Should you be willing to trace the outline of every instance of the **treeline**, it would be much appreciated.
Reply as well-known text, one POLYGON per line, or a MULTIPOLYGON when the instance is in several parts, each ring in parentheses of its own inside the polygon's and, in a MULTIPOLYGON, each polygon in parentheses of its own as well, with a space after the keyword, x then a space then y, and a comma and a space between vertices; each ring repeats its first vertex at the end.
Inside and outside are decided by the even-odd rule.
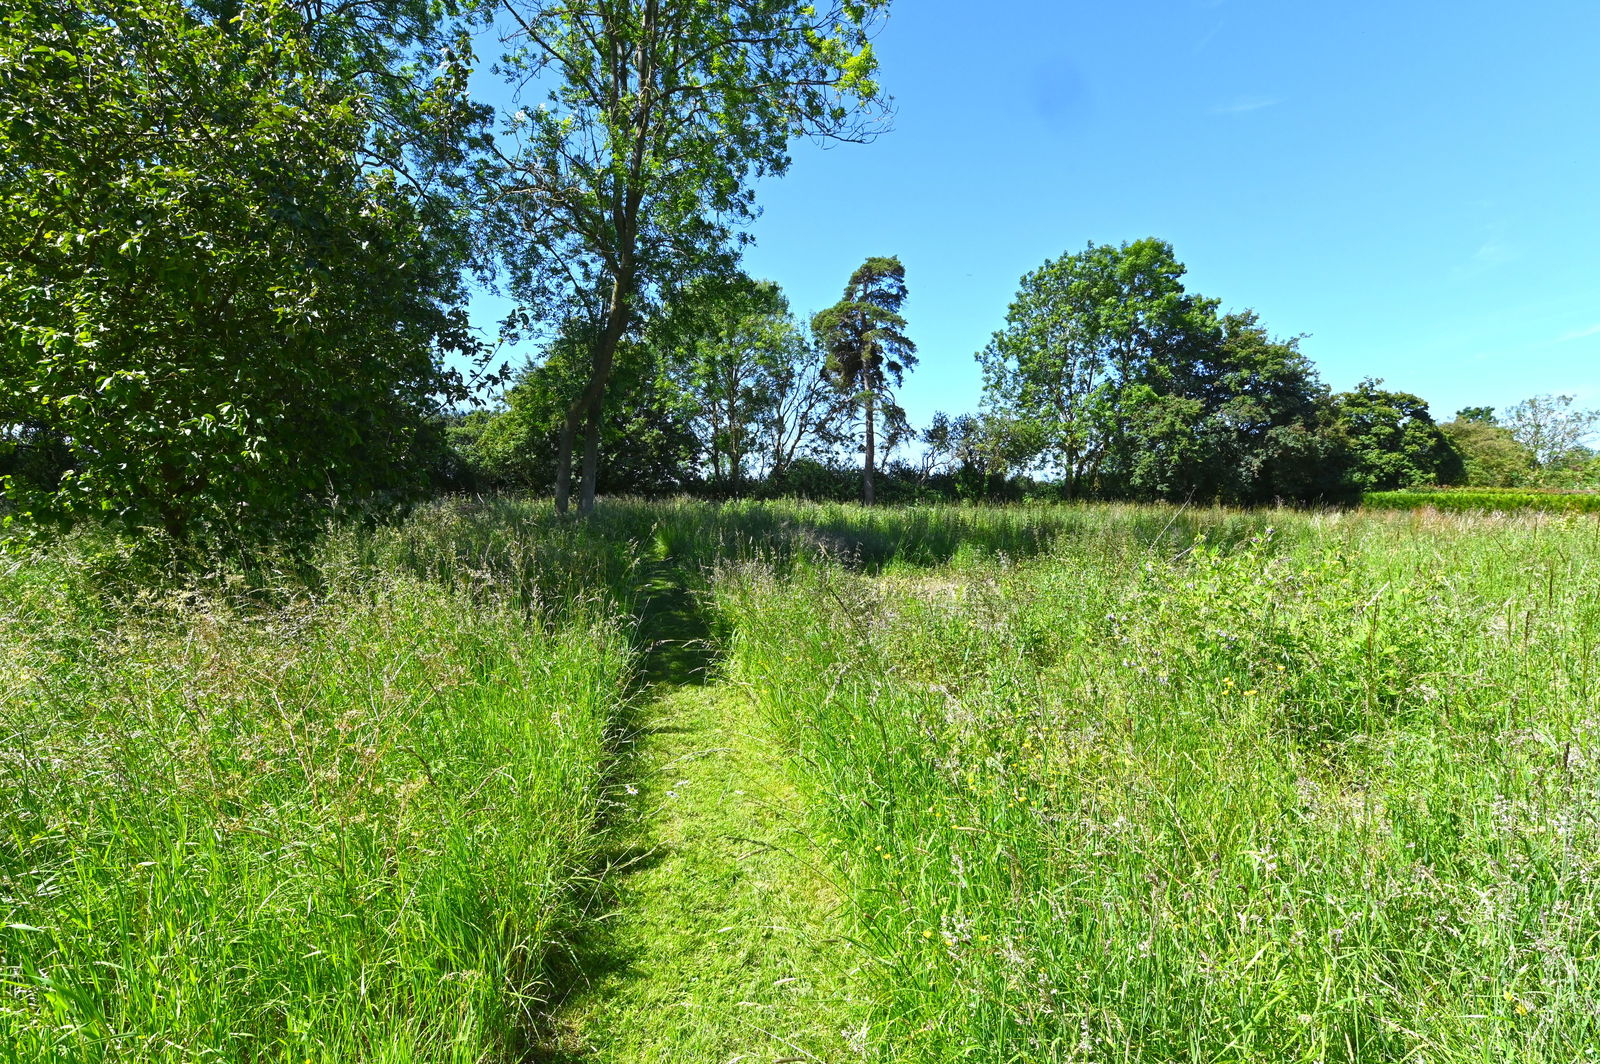
POLYGON ((869 141, 888 115, 870 42, 889 0, 734 5, 485 0, 14 0, 0 42, 0 514, 11 537, 93 522, 177 544, 242 546, 313 531, 337 508, 384 509, 438 491, 513 488, 553 492, 558 510, 591 511, 598 493, 1005 499, 1027 497, 1343 502, 1371 490, 1451 483, 1595 483, 1589 416, 1556 396, 1436 424, 1422 400, 1372 381, 1332 394, 1297 347, 1249 313, 1187 291, 1172 247, 1154 238, 1065 255, 1028 274, 981 360, 985 381, 979 408, 912 426, 896 395, 917 360, 906 318, 907 270, 896 257, 866 258, 833 306, 802 320, 775 286, 745 277, 738 263, 757 179, 785 172, 796 136, 869 141), (475 42, 494 38, 513 102, 498 114, 468 96, 475 42), (471 330, 464 307, 471 282, 494 287, 514 304, 495 344, 471 330), (490 365, 504 345, 538 353, 518 371, 490 365))
MULTIPOLYGON (((1451 422, 1437 423, 1422 399, 1370 379, 1343 393, 1326 387, 1294 338, 1275 338, 1252 311, 1224 313, 1218 300, 1187 292, 1170 244, 1150 239, 1065 255, 1026 275, 1002 327, 978 356, 986 380, 981 409, 913 427, 894 395, 915 360, 899 313, 908 292, 898 259, 870 259, 852 279, 840 304, 802 323, 776 286, 740 275, 696 284, 649 322, 621 354, 599 482, 603 492, 643 495, 688 493, 719 497, 797 495, 827 499, 1106 499, 1262 503, 1351 503, 1370 492, 1439 485, 1600 487, 1600 461, 1586 444, 1600 415, 1573 409, 1571 396, 1535 397, 1496 415, 1488 406, 1463 410, 1451 422), (841 350, 839 321, 875 317, 849 331, 853 345, 841 350), (870 293, 885 277, 894 285, 891 300, 870 293)), ((520 372, 502 408, 454 417, 450 429, 457 488, 543 490, 553 481, 568 369, 579 353, 560 345, 520 372)))

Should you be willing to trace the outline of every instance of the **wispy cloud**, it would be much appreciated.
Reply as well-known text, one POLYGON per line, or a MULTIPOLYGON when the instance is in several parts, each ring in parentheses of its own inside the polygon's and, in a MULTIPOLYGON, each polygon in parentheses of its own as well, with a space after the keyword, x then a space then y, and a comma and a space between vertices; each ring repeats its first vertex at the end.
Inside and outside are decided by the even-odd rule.
POLYGON ((1514 260, 1518 257, 1517 253, 1511 248, 1505 244, 1495 240, 1488 240, 1473 253, 1472 262, 1477 265, 1488 266, 1496 265, 1514 260))
POLYGON ((1481 244, 1469 257, 1451 269, 1450 274, 1454 280, 1461 281, 1476 278, 1508 263, 1515 261, 1521 257, 1521 253, 1514 247, 1495 239, 1489 239, 1481 244))
POLYGON ((1600 323, 1585 328, 1576 330, 1561 335, 1556 342, 1563 343, 1600 335, 1600 323))
POLYGON ((1211 109, 1213 114, 1226 115, 1247 113, 1277 106, 1283 101, 1279 98, 1269 97, 1240 97, 1229 103, 1215 106, 1211 109))

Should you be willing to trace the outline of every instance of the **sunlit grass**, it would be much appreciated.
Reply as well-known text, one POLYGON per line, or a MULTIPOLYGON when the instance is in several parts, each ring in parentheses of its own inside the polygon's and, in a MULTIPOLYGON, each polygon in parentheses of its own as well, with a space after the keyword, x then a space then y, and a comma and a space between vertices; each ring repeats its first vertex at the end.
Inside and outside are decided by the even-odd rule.
MULTIPOLYGON (((333 529, 312 563, 268 585, 221 575, 183 589, 148 589, 82 568, 78 544, 0 567, 0 1060, 512 1062, 537 1057, 594 897, 606 836, 622 710, 649 712, 649 687, 722 675, 743 688, 707 700, 754 698, 800 786, 800 815, 840 884, 854 941, 817 943, 816 971, 856 973, 869 992, 872 1023, 844 1039, 867 1059, 918 1061, 1586 1061, 1600 1042, 1600 523, 1585 517, 1259 512, 1128 506, 862 508, 838 505, 611 501, 588 524, 559 519, 541 501, 441 501, 393 527, 333 529)), ((748 892, 734 915, 675 898, 671 911, 716 928, 763 917, 748 892)), ((645 937, 688 934, 665 910, 629 918, 645 937)), ((688 1025, 730 1023, 709 998, 682 1001, 688 1025)), ((742 1044, 709 1026, 686 1045, 742 1044)), ((755 837, 718 809, 720 833, 755 837)))
POLYGON ((1274 516, 1281 529, 1230 547, 1144 543, 1111 520, 1099 539, 1062 539, 1049 559, 872 582, 826 566, 785 582, 756 566, 728 571, 722 584, 736 677, 758 696, 789 743, 852 894, 861 940, 878 976, 875 1040, 894 1060, 1567 1061, 1590 1059, 1600 1041, 1600 718, 1595 709, 1600 576, 1595 523, 1580 520, 1406 521, 1274 516))
POLYGON ((609 730, 627 676, 628 649, 614 622, 577 616, 549 635, 504 609, 398 577, 259 615, 204 601, 126 614, 104 629, 87 627, 37 574, 7 582, 0 634, 0 1058, 21 1061, 471 1061, 518 1058, 537 1022, 546 956, 574 922, 572 887, 588 870, 609 730))

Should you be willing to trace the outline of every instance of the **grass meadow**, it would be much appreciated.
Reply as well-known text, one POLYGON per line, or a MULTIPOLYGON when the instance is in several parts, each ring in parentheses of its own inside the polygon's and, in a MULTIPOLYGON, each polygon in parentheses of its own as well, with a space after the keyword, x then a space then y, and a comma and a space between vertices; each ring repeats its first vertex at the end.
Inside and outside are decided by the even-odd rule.
MULTIPOLYGON (((424 508, 394 527, 332 529, 314 560, 268 586, 219 578, 177 593, 137 591, 83 541, 0 563, 0 1058, 23 1061, 456 1062, 652 1058, 643 1038, 628 1056, 554 1048, 565 1000, 584 973, 604 879, 630 875, 609 856, 636 790, 625 754, 664 696, 700 684, 740 734, 759 731, 785 789, 842 936, 818 941, 804 963, 851 974, 850 1024, 826 1060, 1035 1062, 1581 1062, 1600 1057, 1600 522, 1582 515, 1243 512, 1124 506, 878 509, 800 504, 609 503, 586 525, 558 521, 543 502, 459 499, 424 508)), ((638 904, 671 905, 670 915, 621 914, 646 937, 761 922, 761 892, 730 887, 700 907, 660 871, 638 904)), ((694 999, 711 980, 672 1022, 737 1023, 738 1009, 694 999)), ((709 820, 728 839, 764 814, 730 802, 709 820)), ((724 854, 716 883, 740 872, 724 854)))

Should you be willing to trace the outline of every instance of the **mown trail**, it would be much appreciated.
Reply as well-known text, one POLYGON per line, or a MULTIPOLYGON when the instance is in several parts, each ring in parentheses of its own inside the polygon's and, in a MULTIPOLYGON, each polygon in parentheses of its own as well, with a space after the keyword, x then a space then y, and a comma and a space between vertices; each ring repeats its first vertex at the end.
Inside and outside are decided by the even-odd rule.
POLYGON ((837 919, 839 900, 802 829, 797 795, 786 776, 783 762, 747 694, 731 685, 701 685, 680 660, 675 667, 650 669, 655 678, 637 715, 639 729, 618 784, 629 809, 617 826, 617 862, 607 879, 603 913, 580 954, 579 969, 556 1015, 556 1032, 542 1060, 634 1064, 833 1061, 860 1059, 862 1035, 849 967, 851 952, 837 919))

